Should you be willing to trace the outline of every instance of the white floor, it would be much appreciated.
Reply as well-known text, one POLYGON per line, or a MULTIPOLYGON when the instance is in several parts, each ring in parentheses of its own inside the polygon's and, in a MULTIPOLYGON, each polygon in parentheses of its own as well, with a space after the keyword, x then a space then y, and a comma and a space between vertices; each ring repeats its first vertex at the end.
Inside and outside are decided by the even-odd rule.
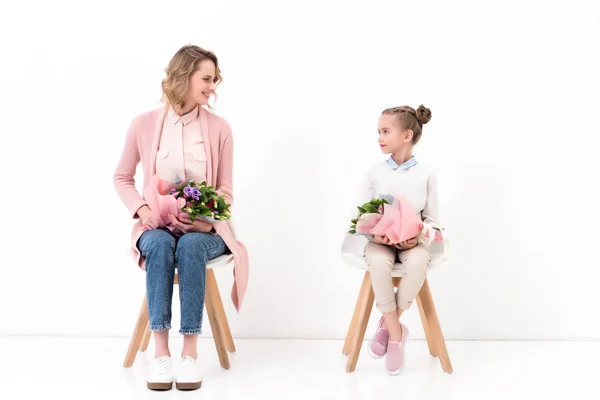
MULTIPOLYGON (((209 339, 200 339, 199 347, 204 373, 203 387, 195 392, 152 392, 145 388, 146 358, 152 351, 152 343, 148 352, 139 354, 133 367, 125 370, 121 366, 128 343, 127 338, 15 337, 0 337, 0 399, 40 399, 44 398, 91 399, 298 399, 420 399, 468 399, 489 400, 539 399, 558 396, 563 399, 600 399, 599 377, 600 342, 446 342, 455 372, 451 375, 443 373, 438 360, 430 356, 424 341, 413 340, 409 344, 406 367, 402 375, 393 378, 385 373, 383 360, 372 360, 363 348, 355 374, 345 373, 346 358, 341 354, 342 341, 298 340, 236 340, 237 353, 231 357, 232 367, 228 372, 220 368, 213 341, 209 339)), ((172 339, 173 355, 181 350, 182 340, 172 339)))

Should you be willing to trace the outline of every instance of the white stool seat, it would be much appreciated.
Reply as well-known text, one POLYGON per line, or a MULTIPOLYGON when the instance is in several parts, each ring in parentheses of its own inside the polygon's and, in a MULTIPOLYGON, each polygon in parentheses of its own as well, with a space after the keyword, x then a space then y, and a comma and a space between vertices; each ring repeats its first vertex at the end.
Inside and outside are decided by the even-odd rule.
MULTIPOLYGON (((394 277, 403 277, 405 274, 405 272, 403 264, 399 262, 398 262, 394 264, 392 268, 392 272, 391 276, 394 277)), ((351 265, 357 268, 368 271, 369 269, 368 265, 366 263, 363 257, 362 263, 351 263, 351 265)))
POLYGON ((227 266, 233 263, 234 259, 233 255, 229 253, 230 254, 225 254, 210 260, 208 262, 206 266, 207 269, 213 269, 225 266, 227 266))
MULTIPOLYGON (((342 245, 342 257, 347 263, 354 267, 368 271, 369 269, 364 256, 364 248, 367 241, 364 237, 356 235, 347 234, 342 245)), ((401 262, 396 262, 392 269, 392 277, 403 277, 405 274, 404 267, 401 262)))

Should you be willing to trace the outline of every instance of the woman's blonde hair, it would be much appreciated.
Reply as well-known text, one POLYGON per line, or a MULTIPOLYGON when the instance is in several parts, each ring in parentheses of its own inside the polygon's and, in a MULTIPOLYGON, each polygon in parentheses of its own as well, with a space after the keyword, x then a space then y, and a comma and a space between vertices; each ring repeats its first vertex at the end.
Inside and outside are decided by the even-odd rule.
POLYGON ((219 84, 222 80, 218 63, 218 59, 214 53, 197 46, 191 45, 186 45, 179 49, 169 62, 168 66, 165 70, 167 77, 163 79, 161 84, 162 90, 162 96, 161 101, 165 102, 172 106, 175 112, 179 113, 186 98, 188 90, 190 77, 199 67, 200 63, 204 60, 211 60, 215 65, 216 76, 215 79, 215 84, 219 84))
POLYGON ((417 144, 421 137, 423 125, 427 123, 431 118, 432 114, 430 109, 422 105, 420 105, 417 110, 416 110, 409 106, 394 107, 385 109, 381 114, 395 115, 398 121, 401 125, 402 129, 407 130, 409 129, 413 131, 413 136, 412 141, 413 145, 417 144))

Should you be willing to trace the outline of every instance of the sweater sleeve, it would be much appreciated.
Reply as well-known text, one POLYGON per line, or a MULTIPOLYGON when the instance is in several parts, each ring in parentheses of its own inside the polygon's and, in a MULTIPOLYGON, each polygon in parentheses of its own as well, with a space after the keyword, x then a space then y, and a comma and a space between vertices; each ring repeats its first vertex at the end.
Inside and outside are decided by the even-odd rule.
POLYGON ((422 218, 423 222, 430 224, 436 227, 439 227, 439 221, 438 198, 438 184, 437 177, 434 173, 430 173, 428 180, 427 187, 427 194, 426 203, 424 208, 422 212, 422 218))
MULTIPOLYGON (((358 214, 357 206, 360 206, 372 200, 375 196, 375 183, 373 177, 373 171, 371 168, 363 178, 358 190, 356 197, 356 203, 354 206, 354 211, 351 219, 357 218, 358 214)), ((367 239, 371 240, 373 236, 371 235, 362 235, 367 239)))
POLYGON ((358 200, 356 206, 361 205, 373 199, 375 195, 374 192, 375 189, 374 184, 373 174, 371 168, 363 178, 363 180, 359 189, 358 200))
POLYGON ((358 235, 349 233, 349 229, 351 224, 351 220, 357 218, 358 214, 357 206, 361 205, 372 199, 374 196, 374 182, 372 173, 373 169, 371 169, 363 178, 358 188, 354 197, 355 204, 353 204, 353 210, 346 222, 344 239, 342 243, 341 250, 342 257, 349 263, 362 268, 364 267, 364 250, 366 245, 372 236, 358 235))
POLYGON ((141 207, 147 204, 135 187, 135 181, 134 177, 136 168, 140 161, 140 157, 136 134, 133 121, 126 134, 125 144, 113 176, 113 184, 117 193, 128 210, 131 218, 139 218, 136 211, 141 207))

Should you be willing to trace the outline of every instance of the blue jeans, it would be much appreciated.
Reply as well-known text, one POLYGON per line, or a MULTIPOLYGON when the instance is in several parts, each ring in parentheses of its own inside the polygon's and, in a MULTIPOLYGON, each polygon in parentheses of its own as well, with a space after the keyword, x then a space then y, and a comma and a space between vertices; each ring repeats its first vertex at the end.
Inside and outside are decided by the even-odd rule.
POLYGON ((142 256, 146 258, 145 264, 146 272, 146 287, 150 325, 151 331, 171 329, 171 309, 175 268, 178 268, 179 292, 181 311, 181 328, 179 332, 184 335, 201 333, 204 304, 206 280, 206 265, 209 260, 224 254, 227 248, 221 236, 198 232, 188 233, 178 238, 166 229, 156 229, 143 232, 137 244, 142 256))

